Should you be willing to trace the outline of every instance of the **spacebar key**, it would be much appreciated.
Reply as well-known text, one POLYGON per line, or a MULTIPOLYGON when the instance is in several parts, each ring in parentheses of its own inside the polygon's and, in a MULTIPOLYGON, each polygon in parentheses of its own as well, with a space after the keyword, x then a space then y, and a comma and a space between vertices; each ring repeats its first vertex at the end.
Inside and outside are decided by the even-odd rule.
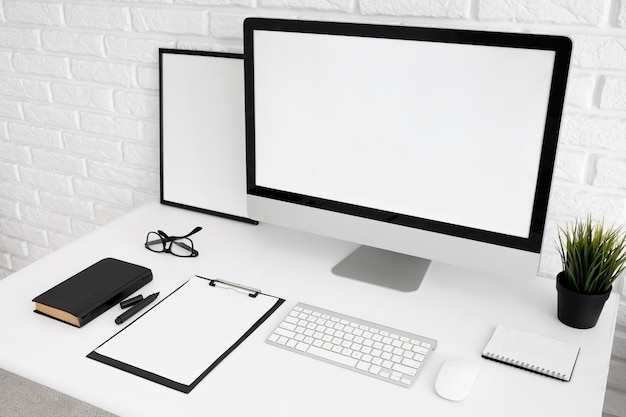
POLYGON ((342 364, 351 367, 355 367, 358 361, 359 360, 349 357, 330 351, 314 346, 310 346, 306 353, 334 362, 342 364))

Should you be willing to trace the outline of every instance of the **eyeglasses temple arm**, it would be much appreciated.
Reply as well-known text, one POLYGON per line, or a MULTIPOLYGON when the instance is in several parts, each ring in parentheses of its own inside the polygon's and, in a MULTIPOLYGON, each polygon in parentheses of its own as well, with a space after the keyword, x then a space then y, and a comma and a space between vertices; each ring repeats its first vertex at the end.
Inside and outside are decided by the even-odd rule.
POLYGON ((181 237, 183 238, 187 238, 196 233, 202 230, 202 227, 198 226, 197 226, 190 232, 184 236, 181 237))
POLYGON ((160 230, 157 232, 161 235, 168 241, 170 241, 187 238, 198 232, 202 230, 202 227, 198 226, 192 230, 192 231, 185 235, 181 236, 169 236, 162 231, 160 230))

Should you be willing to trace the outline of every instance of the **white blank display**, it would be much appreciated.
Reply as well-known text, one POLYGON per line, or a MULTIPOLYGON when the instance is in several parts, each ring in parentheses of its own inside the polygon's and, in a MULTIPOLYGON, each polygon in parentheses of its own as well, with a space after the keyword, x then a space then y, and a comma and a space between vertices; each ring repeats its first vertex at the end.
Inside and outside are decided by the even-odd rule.
POLYGON ((255 32, 256 175, 257 185, 520 237, 528 238, 555 55, 553 51, 454 44, 295 33, 286 34, 260 30, 255 32), (301 81, 304 77, 312 80, 306 86, 301 81))
POLYGON ((172 50, 165 50, 161 55, 161 176, 162 181, 161 198, 163 203, 172 203, 203 211, 240 217, 240 220, 247 220, 245 180, 245 133, 243 59, 233 54, 219 54, 172 50))

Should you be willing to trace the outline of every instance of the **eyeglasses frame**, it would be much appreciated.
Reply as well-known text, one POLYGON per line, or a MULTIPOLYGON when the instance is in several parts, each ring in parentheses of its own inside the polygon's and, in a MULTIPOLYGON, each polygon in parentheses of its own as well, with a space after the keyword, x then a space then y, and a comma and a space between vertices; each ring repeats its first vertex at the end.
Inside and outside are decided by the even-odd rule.
POLYGON ((192 231, 185 235, 181 236, 170 236, 161 230, 157 230, 157 232, 148 232, 144 246, 147 249, 156 253, 168 253, 174 256, 181 257, 196 257, 200 254, 193 246, 193 241, 189 237, 203 229, 198 225, 192 231), (148 241, 148 237, 151 233, 155 233, 159 237, 164 249, 161 251, 156 251, 150 248, 149 245, 159 242, 156 240, 148 241), (172 243, 191 251, 188 256, 178 254, 171 251, 172 243), (182 242, 177 241, 182 239, 188 239, 191 243, 191 247, 182 242))

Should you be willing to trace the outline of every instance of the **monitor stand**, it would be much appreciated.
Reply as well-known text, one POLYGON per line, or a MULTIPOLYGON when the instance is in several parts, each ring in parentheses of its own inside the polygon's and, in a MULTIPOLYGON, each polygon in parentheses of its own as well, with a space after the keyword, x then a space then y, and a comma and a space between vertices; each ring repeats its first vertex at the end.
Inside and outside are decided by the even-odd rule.
POLYGON ((336 275, 353 279, 406 292, 414 291, 418 289, 430 265, 430 260, 380 249, 367 246, 361 246, 333 267, 332 272, 336 275))

